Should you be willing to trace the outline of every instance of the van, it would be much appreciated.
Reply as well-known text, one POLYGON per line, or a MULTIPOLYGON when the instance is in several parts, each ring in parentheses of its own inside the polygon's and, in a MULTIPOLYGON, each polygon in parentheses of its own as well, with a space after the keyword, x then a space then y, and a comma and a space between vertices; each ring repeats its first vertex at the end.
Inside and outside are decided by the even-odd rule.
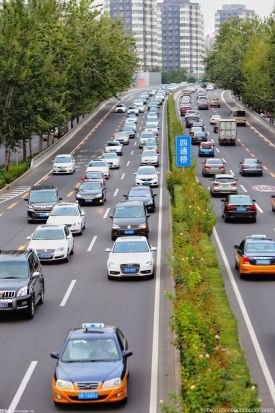
POLYGON ((238 126, 246 126, 246 114, 245 110, 241 110, 236 107, 235 108, 231 108, 230 116, 234 119, 236 120, 237 127, 238 126))

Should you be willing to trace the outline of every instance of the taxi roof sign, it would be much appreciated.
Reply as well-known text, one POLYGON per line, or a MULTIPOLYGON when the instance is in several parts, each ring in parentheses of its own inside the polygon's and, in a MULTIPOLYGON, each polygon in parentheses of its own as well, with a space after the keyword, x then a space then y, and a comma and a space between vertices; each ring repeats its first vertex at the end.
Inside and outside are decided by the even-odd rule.
POLYGON ((88 323, 86 322, 82 324, 82 328, 87 330, 88 329, 101 329, 105 327, 105 324, 103 323, 88 323))

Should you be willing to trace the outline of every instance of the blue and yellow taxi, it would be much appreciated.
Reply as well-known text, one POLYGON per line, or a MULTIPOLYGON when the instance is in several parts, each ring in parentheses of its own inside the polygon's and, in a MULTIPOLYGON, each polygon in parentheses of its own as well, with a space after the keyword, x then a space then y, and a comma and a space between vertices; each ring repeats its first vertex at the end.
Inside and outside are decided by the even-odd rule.
POLYGON ((239 274, 241 278, 251 275, 275 275, 275 240, 265 237, 267 235, 255 234, 253 235, 247 236, 243 239, 239 245, 234 245, 235 263, 235 268, 239 270, 239 274))
POLYGON ((128 343, 123 333, 118 327, 112 326, 105 326, 104 323, 83 323, 81 328, 72 329, 65 340, 63 347, 60 353, 51 353, 51 357, 57 360, 55 369, 52 380, 52 393, 54 404, 81 404, 108 403, 123 402, 127 400, 128 364, 128 357, 133 354, 128 348, 128 343))

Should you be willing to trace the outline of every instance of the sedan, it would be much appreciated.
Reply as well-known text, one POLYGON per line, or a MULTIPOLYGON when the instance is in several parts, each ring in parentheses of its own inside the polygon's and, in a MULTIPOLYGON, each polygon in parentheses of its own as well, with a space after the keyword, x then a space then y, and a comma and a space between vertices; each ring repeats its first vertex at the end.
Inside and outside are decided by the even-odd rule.
POLYGON ((208 158, 203 162, 202 163, 202 175, 205 176, 210 175, 214 175, 218 173, 221 174, 225 173, 225 161, 221 159, 217 158, 208 158))
POLYGON ((148 185, 152 187, 158 187, 159 183, 158 176, 159 173, 156 170, 154 166, 150 165, 151 166, 140 166, 135 174, 136 176, 136 185, 148 185))
POLYGON ((159 144, 156 138, 152 139, 149 139, 145 140, 143 146, 143 150, 153 150, 158 153, 159 151, 159 144))
POLYGON ((135 128, 134 128, 131 126, 126 124, 126 125, 123 126, 121 130, 121 131, 125 131, 128 132, 129 138, 132 139, 136 137, 136 132, 135 128))
POLYGON ((159 155, 156 151, 155 149, 144 149, 141 155, 140 165, 150 165, 159 166, 159 155))
POLYGON ((101 155, 101 159, 102 159, 108 163, 110 169, 116 169, 120 168, 120 157, 114 152, 110 152, 112 153, 104 153, 101 155))
MULTIPOLYGON (((113 134, 114 140, 118 141, 120 144, 124 145, 128 145, 129 143, 130 134, 129 134, 128 130, 123 130, 125 131, 118 131, 113 134)), ((131 129, 135 131, 135 128, 133 126, 129 126, 128 124, 128 127, 133 128, 131 129)))
POLYGON ((109 167, 106 161, 102 160, 91 160, 88 165, 86 169, 86 172, 98 171, 102 171, 106 179, 110 178, 109 177, 110 172, 109 171, 109 167))
POLYGON ((116 113, 125 113, 127 109, 125 105, 126 104, 117 104, 114 111, 116 113))
POLYGON ((216 174, 213 178, 210 185, 210 194, 213 196, 220 194, 237 194, 238 192, 237 183, 237 179, 231 174, 216 174))
POLYGON ((263 170, 262 163, 260 160, 253 158, 244 158, 240 163, 239 168, 239 172, 242 176, 247 175, 257 175, 262 176, 263 174, 263 170))
POLYGON ((54 206, 47 220, 47 224, 53 224, 58 225, 63 224, 67 226, 73 234, 82 234, 82 230, 85 229, 85 211, 76 203, 63 202, 54 206))
POLYGON ((153 192, 152 188, 148 186, 135 186, 131 187, 128 193, 124 195, 127 201, 128 200, 138 200, 143 202, 145 207, 148 212, 154 212, 155 210, 155 198, 156 194, 154 193, 153 192))
POLYGON ((74 242, 72 233, 69 228, 65 225, 56 225, 46 224, 44 225, 39 225, 31 236, 26 238, 31 240, 30 241, 27 248, 35 250, 41 262, 42 261, 63 261, 68 262, 72 253, 73 255, 74 242))
POLYGON ((121 142, 117 140, 113 139, 107 142, 104 148, 104 152, 108 153, 113 152, 117 153, 116 154, 121 156, 123 153, 123 148, 121 142))
POLYGON ((52 379, 52 394, 53 400, 56 405, 78 405, 115 403, 127 401, 128 379, 129 374, 127 358, 133 354, 128 349, 128 343, 126 338, 120 329, 114 326, 105 326, 104 323, 92 323, 83 323, 81 328, 73 328, 67 336, 63 345, 60 353, 55 352, 51 353, 51 357, 57 361, 52 379))
POLYGON ((106 200, 106 186, 100 181, 85 181, 87 182, 82 182, 79 186, 75 188, 76 192, 75 196, 77 201, 81 205, 86 204, 84 205, 91 204, 104 205, 104 204, 106 200))
POLYGON ((74 157, 70 154, 64 154, 60 155, 57 155, 54 160, 53 163, 53 174, 73 174, 75 171, 75 161, 74 157))
POLYGON ((220 119, 221 119, 221 116, 217 114, 213 114, 210 119, 210 124, 213 125, 220 119))
POLYGON ((87 172, 81 177, 81 181, 83 182, 88 181, 98 181, 102 182, 102 184, 106 185, 106 179, 103 172, 101 171, 89 171, 91 172, 87 172))
POLYGON ((266 237, 265 235, 261 235, 255 234, 256 235, 246 236, 239 245, 234 245, 235 264, 235 268, 239 270, 240 279, 250 275, 275 275, 275 241, 266 237))
POLYGON ((203 130, 199 127, 192 127, 190 133, 191 138, 191 142, 194 146, 194 144, 198 144, 202 142, 206 142, 208 138, 208 132, 207 132, 203 130))
POLYGON ((205 141, 207 142, 201 142, 198 151, 198 156, 201 157, 214 157, 215 155, 215 144, 211 142, 205 141))
POLYGON ((249 221, 256 222, 257 216, 257 210, 256 206, 255 201, 250 195, 227 195, 227 198, 220 200, 223 202, 222 211, 222 216, 225 222, 227 222, 232 219, 244 219, 249 221))
POLYGON ((156 251, 156 247, 150 247, 146 237, 142 236, 130 236, 128 237, 118 237, 114 243, 112 248, 108 248, 104 250, 110 254, 107 261, 107 266, 108 278, 137 277, 154 277, 154 259, 153 252, 156 251))

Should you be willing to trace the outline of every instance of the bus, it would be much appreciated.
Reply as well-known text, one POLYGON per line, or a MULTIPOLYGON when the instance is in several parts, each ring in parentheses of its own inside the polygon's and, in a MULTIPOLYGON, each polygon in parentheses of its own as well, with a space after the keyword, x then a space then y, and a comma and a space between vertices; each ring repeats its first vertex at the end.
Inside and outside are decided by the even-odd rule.
POLYGON ((237 126, 246 126, 246 114, 245 110, 241 110, 237 108, 231 108, 231 117, 233 117, 236 121, 237 126))

